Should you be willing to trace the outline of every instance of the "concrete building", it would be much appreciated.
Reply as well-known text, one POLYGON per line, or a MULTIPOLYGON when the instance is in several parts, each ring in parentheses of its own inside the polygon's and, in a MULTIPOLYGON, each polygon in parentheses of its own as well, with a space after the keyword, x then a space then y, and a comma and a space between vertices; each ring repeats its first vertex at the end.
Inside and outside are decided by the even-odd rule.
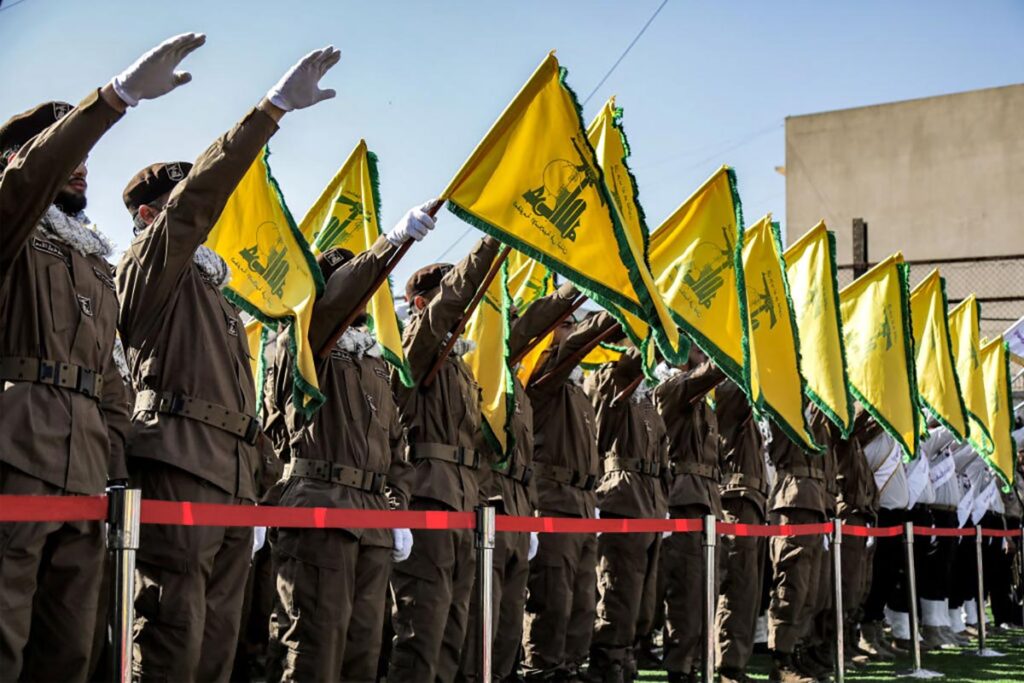
MULTIPOLYGON (((838 262, 848 265, 854 262, 852 221, 861 217, 867 224, 867 262, 874 263, 899 250, 912 265, 911 287, 936 266, 946 276, 951 303, 974 291, 982 301, 982 334, 995 335, 1024 314, 1024 84, 786 118, 786 162, 787 238, 791 242, 821 219, 836 233, 838 262)), ((840 268, 841 285, 852 279, 852 268, 840 268)))

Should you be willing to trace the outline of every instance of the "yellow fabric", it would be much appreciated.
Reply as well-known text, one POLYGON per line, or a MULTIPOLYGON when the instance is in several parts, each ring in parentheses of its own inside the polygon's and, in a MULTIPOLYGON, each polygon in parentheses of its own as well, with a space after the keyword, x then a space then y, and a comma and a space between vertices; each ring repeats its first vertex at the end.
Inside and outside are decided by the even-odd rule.
MULTIPOLYGON (((307 240, 312 240, 315 254, 336 247, 346 248, 355 255, 369 250, 381 234, 379 223, 379 200, 377 190, 376 158, 368 149, 365 140, 362 139, 307 213, 300 224, 300 231, 307 240)), ((383 351, 383 357, 395 367, 404 386, 413 386, 413 379, 401 344, 401 333, 389 281, 385 280, 366 304, 369 325, 383 351)))
POLYGON ((260 391, 260 361, 262 357, 262 340, 263 324, 258 320, 254 319, 245 325, 245 331, 249 350, 251 370, 256 383, 257 393, 260 391))
POLYGON ((562 82, 560 66, 552 53, 543 62, 475 150, 442 195, 453 213, 571 280, 592 299, 603 306, 624 309, 639 317, 649 317, 650 307, 641 301, 631 281, 630 270, 637 268, 628 251, 619 247, 620 232, 596 158, 586 137, 572 92, 562 82))
POLYGON ((742 238, 741 210, 731 169, 723 166, 677 209, 651 236, 649 250, 650 265, 660 294, 680 327, 730 378, 742 387, 748 388, 744 376, 747 323, 740 307, 740 295, 743 288, 742 269, 737 269, 742 238))
POLYGON ((485 434, 500 456, 509 454, 512 436, 508 427, 508 417, 514 406, 513 376, 508 364, 509 296, 507 289, 508 265, 503 262, 501 273, 493 279, 482 299, 467 323, 463 336, 475 344, 475 348, 463 356, 481 390, 481 411, 484 422, 485 434))
POLYGON ((615 362, 621 358, 623 352, 619 346, 600 344, 587 354, 580 362, 581 367, 585 370, 592 370, 606 363, 615 362))
POLYGON ((254 162, 229 198, 219 219, 209 234, 206 244, 224 258, 231 270, 231 280, 226 290, 228 296, 251 314, 269 320, 291 321, 293 328, 290 338, 295 345, 295 375, 293 400, 296 406, 310 415, 324 402, 317 383, 314 355, 316 350, 310 349, 307 336, 314 302, 322 283, 319 269, 285 205, 268 164, 269 151, 265 150, 254 162))
POLYGON ((792 304, 796 319, 801 351, 801 372, 805 380, 805 390, 809 398, 847 435, 852 426, 853 408, 848 385, 846 359, 842 343, 842 332, 839 318, 834 239, 822 221, 792 244, 784 253, 792 304))
POLYGON ((749 331, 750 395, 756 410, 767 414, 794 442, 809 450, 820 450, 814 439, 806 422, 803 383, 800 375, 799 344, 793 313, 789 305, 789 294, 778 235, 769 214, 750 227, 743 235, 742 257, 749 331))
POLYGON ((949 332, 946 308, 945 282, 940 276, 938 270, 934 270, 911 292, 910 303, 915 343, 915 361, 918 391, 922 403, 960 442, 967 431, 965 408, 961 397, 949 332))
MULTIPOLYGON (((606 188, 611 196, 613 207, 618 213, 623 236, 636 274, 639 278, 638 287, 650 301, 656 316, 656 326, 660 333, 654 337, 664 354, 682 363, 681 340, 678 329, 660 295, 648 267, 645 245, 648 238, 647 229, 638 200, 634 182, 626 161, 630 154, 620 123, 622 110, 616 108, 613 96, 605 105, 587 129, 587 134, 603 173, 606 188)), ((619 316, 629 328, 630 336, 637 342, 648 341, 653 332, 649 323, 623 311, 619 316)))
POLYGON ((898 253, 883 261, 840 291, 840 307, 851 391, 871 415, 900 445, 908 458, 916 457, 919 432, 919 409, 916 398, 915 373, 906 286, 905 271, 902 255, 898 253))
POLYGON ((949 328, 961 393, 967 413, 968 430, 967 435, 969 443, 979 454, 991 453, 993 446, 991 437, 986 426, 986 413, 985 392, 979 357, 980 338, 979 325, 980 311, 976 297, 972 294, 953 309, 949 314, 949 328))
POLYGON ((986 412, 984 420, 992 440, 992 449, 990 453, 982 453, 983 457, 1003 482, 1005 492, 1014 484, 1016 459, 1016 445, 1012 436, 1013 426, 1013 408, 1011 400, 1010 378, 1008 370, 1008 350, 1002 336, 982 344, 979 350, 979 359, 983 381, 986 412))
MULTIPOLYGON (((521 316, 534 301, 555 292, 554 278, 548 269, 542 264, 519 251, 512 249, 508 257, 508 290, 512 303, 521 316)), ((521 383, 526 386, 543 352, 550 344, 554 333, 549 333, 543 340, 532 348, 520 362, 516 373, 521 383)))

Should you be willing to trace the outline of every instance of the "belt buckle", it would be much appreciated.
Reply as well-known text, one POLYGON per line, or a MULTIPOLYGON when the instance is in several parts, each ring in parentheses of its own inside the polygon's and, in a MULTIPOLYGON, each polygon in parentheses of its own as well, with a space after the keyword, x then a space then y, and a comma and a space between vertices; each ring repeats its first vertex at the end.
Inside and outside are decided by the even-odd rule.
POLYGON ((38 372, 37 377, 39 382, 43 383, 47 383, 59 386, 60 378, 60 363, 40 359, 38 363, 38 372))
POLYGON ((522 476, 520 480, 523 485, 527 486, 532 478, 534 472, 533 468, 529 466, 525 466, 522 476))
POLYGON ((165 395, 160 396, 156 407, 157 411, 176 415, 182 413, 185 407, 185 401, 183 397, 177 394, 165 395))
POLYGON ((260 432, 260 426, 258 421, 254 418, 248 416, 248 424, 246 428, 246 432, 243 439, 248 445, 253 446, 257 444, 260 432))
POLYGON ((372 473, 371 482, 372 487, 371 492, 380 494, 384 493, 386 482, 386 475, 382 473, 372 473))
POLYGON ((97 398, 97 372, 90 370, 83 369, 79 371, 78 378, 76 385, 76 390, 91 398, 97 398))
POLYGON ((596 482, 596 475, 591 474, 587 475, 584 481, 584 485, 582 488, 587 491, 593 490, 595 486, 596 482))

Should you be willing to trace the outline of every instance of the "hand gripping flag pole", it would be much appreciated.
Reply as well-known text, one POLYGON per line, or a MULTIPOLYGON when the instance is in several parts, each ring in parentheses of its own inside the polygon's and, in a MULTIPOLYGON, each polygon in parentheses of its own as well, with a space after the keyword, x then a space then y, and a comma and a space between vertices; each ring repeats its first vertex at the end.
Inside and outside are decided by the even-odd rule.
POLYGON ((108 512, 106 542, 111 561, 113 591, 112 598, 114 602, 109 618, 111 638, 111 671, 119 683, 130 683, 132 678, 133 635, 136 550, 139 546, 141 499, 141 490, 112 487, 108 489, 108 512))

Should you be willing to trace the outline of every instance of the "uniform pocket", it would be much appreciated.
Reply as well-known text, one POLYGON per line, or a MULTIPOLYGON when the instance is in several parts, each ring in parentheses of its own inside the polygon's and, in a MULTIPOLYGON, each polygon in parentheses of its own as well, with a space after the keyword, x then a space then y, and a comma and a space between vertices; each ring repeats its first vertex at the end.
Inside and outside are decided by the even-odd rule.
POLYGON ((52 263, 47 268, 47 275, 49 291, 51 318, 54 332, 63 332, 73 325, 78 319, 79 305, 67 266, 62 263, 52 263))

